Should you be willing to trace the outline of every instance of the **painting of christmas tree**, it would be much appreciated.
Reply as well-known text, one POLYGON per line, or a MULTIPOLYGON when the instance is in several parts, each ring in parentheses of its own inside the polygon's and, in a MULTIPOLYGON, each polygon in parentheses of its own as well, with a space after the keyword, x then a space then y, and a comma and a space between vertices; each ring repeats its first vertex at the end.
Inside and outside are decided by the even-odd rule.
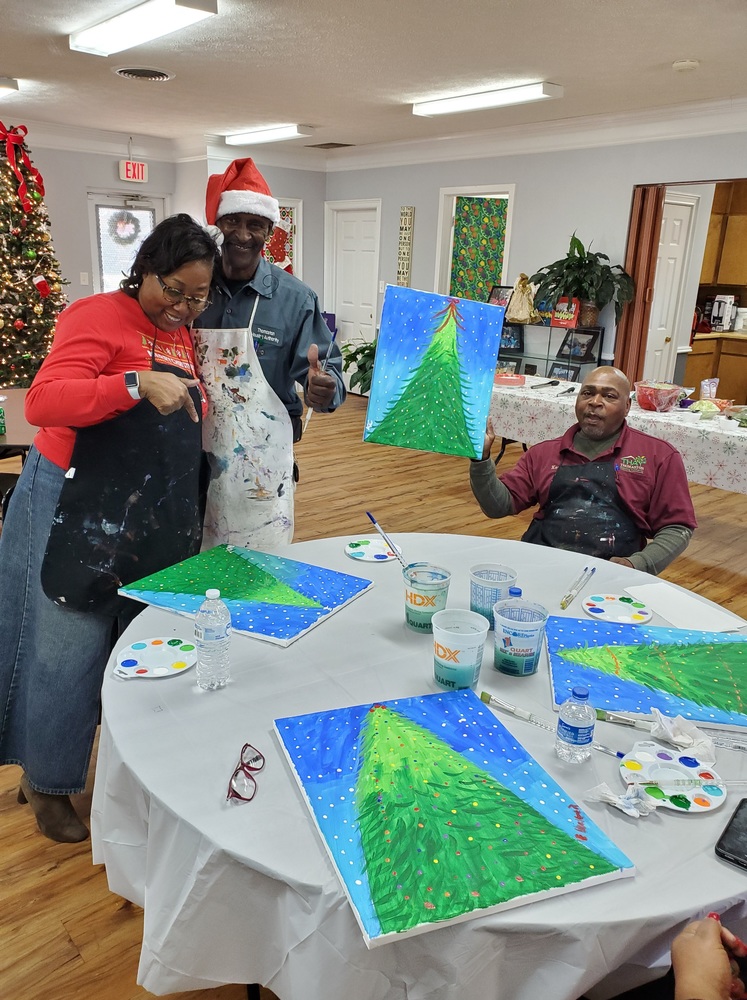
POLYGON ((120 595, 193 618, 197 612, 208 588, 218 588, 230 612, 234 631, 281 645, 287 646, 371 587, 373 582, 362 578, 271 554, 230 545, 220 545, 119 589, 120 595))
POLYGON ((455 691, 275 720, 276 732, 339 875, 369 946, 556 894, 576 890, 590 884, 635 874, 632 864, 523 748, 472 691, 455 691))
POLYGON ((48 215, 43 201, 44 191, 43 179, 31 160, 25 141, 27 130, 24 125, 6 126, 0 121, 0 387, 28 387, 50 349, 57 316, 66 303, 62 288, 60 269, 51 240, 48 215))
POLYGON ((481 456, 504 314, 502 307, 395 286, 386 287, 364 435, 365 441, 474 458, 481 456))
POLYGON ((546 634, 554 701, 556 707, 569 697, 572 687, 579 684, 589 688, 591 702, 595 708, 638 714, 649 714, 654 707, 667 716, 680 715, 693 721, 717 727, 740 728, 747 726, 747 636, 655 626, 606 623, 593 620, 550 616, 547 623, 546 634))

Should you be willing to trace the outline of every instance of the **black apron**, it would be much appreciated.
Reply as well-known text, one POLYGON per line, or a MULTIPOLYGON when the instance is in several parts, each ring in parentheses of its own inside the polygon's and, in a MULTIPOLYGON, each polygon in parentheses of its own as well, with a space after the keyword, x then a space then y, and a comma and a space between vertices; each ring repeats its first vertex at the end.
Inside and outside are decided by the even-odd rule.
POLYGON ((577 465, 562 465, 558 468, 551 484, 543 518, 534 518, 521 540, 606 559, 614 556, 625 557, 643 548, 645 539, 619 495, 615 480, 613 463, 608 460, 577 465))
MULTIPOLYGON (((201 440, 202 402, 198 386, 188 389, 200 420, 196 424, 183 408, 164 417, 146 398, 124 414, 93 426, 77 429, 70 469, 75 474, 65 479, 48 539, 40 577, 45 594, 58 605, 81 611, 117 616, 130 602, 117 595, 117 589, 198 553, 203 529, 200 513, 201 440)), ((155 338, 151 352, 152 370, 169 372, 185 378, 184 369, 155 362, 155 338)))

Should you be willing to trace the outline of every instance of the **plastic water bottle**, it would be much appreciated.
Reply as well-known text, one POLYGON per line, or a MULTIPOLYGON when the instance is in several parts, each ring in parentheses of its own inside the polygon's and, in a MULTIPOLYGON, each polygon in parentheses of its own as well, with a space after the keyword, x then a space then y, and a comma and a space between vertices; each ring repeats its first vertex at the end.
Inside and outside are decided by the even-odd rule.
POLYGON ((227 606, 220 598, 220 589, 208 589, 203 602, 195 618, 194 632, 197 651, 197 660, 196 673, 198 686, 205 690, 214 690, 225 686, 230 676, 231 617, 227 606))
POLYGON ((590 757, 596 716, 595 711, 588 702, 589 692, 587 688, 578 686, 573 688, 571 697, 560 706, 555 747, 556 753, 562 760, 573 763, 578 763, 590 757))

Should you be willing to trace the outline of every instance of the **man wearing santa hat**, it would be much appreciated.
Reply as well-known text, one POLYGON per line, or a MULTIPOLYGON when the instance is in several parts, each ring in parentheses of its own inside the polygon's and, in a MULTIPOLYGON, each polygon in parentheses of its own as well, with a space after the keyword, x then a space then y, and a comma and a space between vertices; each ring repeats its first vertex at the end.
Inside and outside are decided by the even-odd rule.
POLYGON ((314 290, 286 271, 269 263, 261 253, 279 219, 279 206, 252 158, 234 160, 224 174, 209 176, 206 196, 206 216, 208 224, 217 226, 223 235, 222 268, 215 272, 211 291, 212 303, 198 318, 195 325, 205 329, 250 328, 264 377, 288 411, 293 427, 293 441, 301 440, 303 406, 295 387, 296 381, 302 385, 307 406, 322 412, 331 412, 345 400, 345 390, 341 373, 341 355, 321 314, 318 299, 314 290))

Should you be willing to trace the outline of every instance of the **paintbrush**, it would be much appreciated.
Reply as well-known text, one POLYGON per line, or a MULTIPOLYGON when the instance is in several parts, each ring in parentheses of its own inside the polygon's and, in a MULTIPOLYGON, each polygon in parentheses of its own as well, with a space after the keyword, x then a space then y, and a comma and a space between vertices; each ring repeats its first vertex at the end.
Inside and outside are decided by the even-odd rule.
POLYGON ((406 568, 407 564, 398 548, 384 531, 370 512, 365 512, 377 531, 395 555, 403 567, 406 568))
MULTIPOLYGON (((326 373, 327 368, 331 353, 337 333, 336 329, 332 336, 331 341, 324 359, 321 366, 321 372, 326 373)), ((302 431, 302 433, 305 433, 312 415, 314 411, 312 407, 308 407, 302 431)))
POLYGON ((595 709, 597 720, 623 725, 629 726, 650 732, 654 722, 644 719, 632 718, 621 714, 601 709, 595 709))
POLYGON ((532 713, 503 701, 492 695, 483 691, 480 696, 481 700, 491 707, 505 711, 521 719, 552 733, 556 733, 556 727, 536 716, 532 713))

